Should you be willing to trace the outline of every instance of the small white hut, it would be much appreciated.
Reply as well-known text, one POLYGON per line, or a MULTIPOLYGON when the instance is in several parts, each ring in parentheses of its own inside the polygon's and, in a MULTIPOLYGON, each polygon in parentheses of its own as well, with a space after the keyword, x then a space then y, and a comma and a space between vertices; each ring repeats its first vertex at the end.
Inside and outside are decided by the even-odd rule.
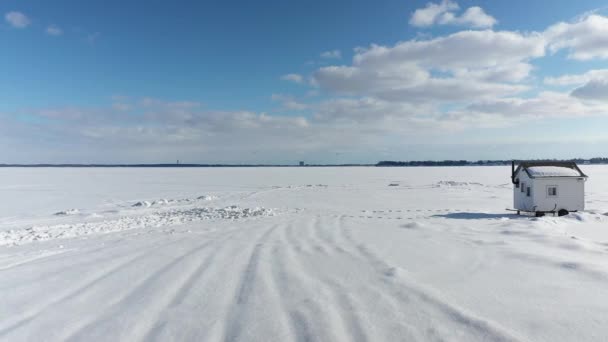
POLYGON ((519 162, 516 169, 514 160, 512 164, 512 181, 514 185, 514 207, 517 211, 533 212, 538 216, 542 216, 546 213, 553 213, 562 216, 575 211, 584 210, 584 184, 588 177, 584 174, 574 162, 539 161, 519 162))

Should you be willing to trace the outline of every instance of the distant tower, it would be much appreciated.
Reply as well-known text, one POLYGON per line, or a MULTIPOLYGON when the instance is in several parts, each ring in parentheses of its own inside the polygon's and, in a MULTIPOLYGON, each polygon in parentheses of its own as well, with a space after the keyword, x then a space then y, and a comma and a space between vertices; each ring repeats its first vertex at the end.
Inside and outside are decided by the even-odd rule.
POLYGON ((305 166, 305 165, 304 161, 300 161, 299 164, 299 166, 305 166))

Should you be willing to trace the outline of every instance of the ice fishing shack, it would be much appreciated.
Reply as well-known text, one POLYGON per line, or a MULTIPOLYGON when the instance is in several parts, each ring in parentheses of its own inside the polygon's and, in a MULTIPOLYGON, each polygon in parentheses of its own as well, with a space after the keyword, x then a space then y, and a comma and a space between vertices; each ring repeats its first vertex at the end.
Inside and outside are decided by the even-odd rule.
POLYGON ((584 210, 584 185, 588 177, 580 169, 575 162, 541 161, 525 161, 519 162, 513 161, 511 178, 514 185, 514 207, 518 214, 522 212, 531 212, 538 216, 543 216, 548 212, 562 216, 575 211, 584 210))

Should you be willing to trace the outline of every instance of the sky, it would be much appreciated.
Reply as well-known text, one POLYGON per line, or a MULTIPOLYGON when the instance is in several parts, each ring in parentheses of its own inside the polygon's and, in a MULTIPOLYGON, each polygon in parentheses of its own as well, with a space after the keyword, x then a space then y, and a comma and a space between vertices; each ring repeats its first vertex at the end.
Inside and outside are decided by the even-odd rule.
POLYGON ((0 2, 0 163, 175 163, 245 163, 294 164, 301 160, 310 163, 374 163, 380 160, 401 160, 566 158, 608 156, 608 3, 597 1, 396 1, 153 1, 48 1, 4 0, 0 2))

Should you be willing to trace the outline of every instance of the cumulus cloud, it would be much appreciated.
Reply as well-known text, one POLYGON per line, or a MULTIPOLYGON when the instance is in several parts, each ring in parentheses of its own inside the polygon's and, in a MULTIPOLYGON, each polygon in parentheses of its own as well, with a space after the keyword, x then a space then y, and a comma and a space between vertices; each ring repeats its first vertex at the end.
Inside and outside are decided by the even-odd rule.
POLYGON ((454 2, 448 0, 444 0, 440 3, 434 3, 430 2, 423 8, 415 10, 410 19, 409 23, 414 26, 423 27, 431 26, 436 23, 443 14, 453 11, 458 10, 459 8, 458 4, 454 2))
POLYGON ((449 24, 468 26, 475 28, 488 28, 493 26, 498 22, 495 18, 489 15, 480 7, 475 6, 467 9, 462 15, 458 16, 452 13, 453 12, 448 12, 441 16, 438 23, 444 25, 449 24))
POLYGON ((608 79, 595 79, 590 81, 584 85, 572 91, 572 96, 577 97, 582 99, 602 101, 608 102, 608 79))
POLYGON ((282 81, 283 80, 288 81, 300 84, 304 82, 304 79, 302 75, 293 73, 291 73, 281 76, 282 81))
POLYGON ((514 84, 526 78, 532 69, 528 60, 544 56, 544 40, 540 34, 522 34, 514 32, 476 31, 463 31, 451 35, 427 40, 412 40, 399 43, 392 47, 373 45, 366 49, 359 49, 353 59, 352 65, 332 66, 320 68, 314 73, 313 78, 320 87, 340 94, 378 97, 386 100, 418 102, 423 101, 467 101, 490 97, 498 97, 517 94, 528 89, 526 85, 514 84))
POLYGON ((582 74, 569 74, 556 77, 547 77, 544 79, 544 83, 550 85, 560 86, 571 85, 579 85, 591 81, 592 79, 603 78, 608 79, 608 69, 597 69, 595 70, 590 70, 582 74))
POLYGON ((608 59, 608 17, 595 14, 591 14, 572 23, 561 22, 551 26, 544 32, 544 34, 549 43, 549 48, 553 53, 563 49, 568 50, 568 57, 577 60, 608 59))
POLYGON ((557 77, 551 77, 545 78, 544 83, 549 85, 562 86, 578 86, 571 93, 572 96, 582 99, 589 100, 608 101, 608 69, 594 69, 581 74, 568 74, 557 77))
MULTIPOLYGON (((464 130, 470 128, 502 128, 544 119, 558 120, 563 118, 599 116, 608 116, 608 106, 598 102, 592 103, 571 96, 567 93, 543 91, 536 96, 527 98, 515 97, 501 98, 476 102, 462 108, 447 111, 439 115, 437 119, 439 127, 444 127, 456 130, 464 130)), ((534 138, 542 137, 541 133, 534 138)))
POLYGON ((475 28, 490 28, 498 22, 495 18, 485 12, 481 7, 475 6, 467 8, 460 16, 455 13, 460 8, 457 3, 448 0, 444 0, 440 3, 428 3, 425 8, 417 9, 412 15, 409 22, 412 26, 421 27, 428 27, 436 24, 443 25, 456 25, 467 26, 475 28))
POLYGON ((548 85, 562 86, 571 85, 580 85, 588 82, 592 80, 601 79, 608 79, 608 69, 597 69, 593 70, 590 70, 582 74, 569 74, 563 75, 556 77, 546 77, 543 82, 548 85))
POLYGON ((363 131, 392 132, 413 132, 421 128, 424 121, 431 121, 437 118, 439 113, 434 107, 427 104, 416 104, 401 102, 388 101, 373 97, 350 98, 336 98, 323 101, 316 106, 314 118, 316 123, 351 127, 358 126, 355 131, 359 132, 363 131))
POLYGON ((335 49, 337 50, 326 51, 320 54, 321 59, 322 58, 329 59, 339 59, 342 57, 341 52, 342 51, 335 49))
POLYGON ((451 69, 461 67, 467 68, 490 67, 513 63, 544 56, 545 50, 545 43, 542 35, 535 33, 523 34, 517 32, 484 30, 486 31, 463 31, 429 40, 411 40, 399 43, 392 47, 373 45, 368 49, 361 50, 354 58, 354 62, 359 65, 401 64, 411 62, 428 67, 445 68, 451 69))
POLYGON ((48 35, 55 36, 59 36, 63 34, 63 30, 57 26, 55 25, 50 25, 45 30, 48 35))
MULTIPOLYGON (((533 60, 544 57, 547 49, 553 52, 567 50, 570 58, 580 60, 605 58, 605 17, 589 14, 571 23, 559 23, 542 32, 467 30, 430 38, 426 36, 386 45, 372 44, 365 48, 356 48, 352 61, 342 61, 340 50, 322 52, 323 65, 309 75, 294 73, 283 75, 280 79, 305 86, 298 96, 275 93, 270 97, 276 104, 270 113, 247 111, 214 111, 195 101, 166 101, 154 98, 113 97, 107 106, 98 108, 55 108, 0 115, 0 140, 13 142, 24 136, 35 137, 39 147, 49 145, 91 146, 108 154, 128 156, 128 161, 157 161, 162 157, 173 161, 178 153, 197 161, 244 161, 243 156, 253 155, 258 163, 263 156, 275 162, 278 154, 291 156, 306 152, 325 153, 333 149, 348 150, 381 148, 389 140, 398 142, 401 146, 410 142, 428 142, 449 132, 487 127, 497 128, 535 120, 608 115, 608 69, 590 70, 586 72, 544 78, 544 85, 570 87, 562 91, 548 91, 535 81, 534 73, 542 64, 532 65, 533 60)), ((410 21, 414 26, 449 25, 464 25, 475 28, 492 27, 497 21, 478 7, 470 7, 463 11, 452 0, 428 4, 414 13, 410 21)), ((460 139, 469 136, 462 132, 460 139)))
POLYGON ((585 103, 574 97, 570 96, 566 93, 545 91, 534 97, 528 98, 508 98, 482 102, 469 105, 461 114, 465 115, 468 113, 480 113, 500 116, 514 120, 520 119, 541 118, 578 117, 596 115, 604 115, 608 114, 608 106, 591 104, 585 103))
MULTIPOLYGON (((204 109, 199 103, 188 101, 172 102, 149 98, 131 100, 122 99, 119 106, 110 105, 97 108, 75 108, 30 109, 26 111, 0 114, 0 134, 6 138, 32 137, 38 141, 38 150, 55 149, 71 146, 75 150, 83 147, 97 152, 89 158, 97 161, 108 156, 131 162, 157 162, 161 160, 174 160, 173 156, 180 153, 191 160, 202 162, 201 156, 216 156, 215 161, 221 161, 222 153, 226 152, 232 162, 240 160, 234 156, 240 155, 242 161, 247 152, 270 152, 284 148, 306 148, 308 143, 313 147, 321 143, 316 131, 310 131, 308 119, 300 116, 271 115, 249 111, 219 111, 204 109), (28 120, 19 120, 25 116, 28 120)), ((75 153, 69 161, 77 160, 75 153)))
POLYGON ((5 14, 5 18, 6 22, 10 24, 12 27, 20 29, 25 28, 30 25, 31 22, 29 18, 24 14, 20 12, 16 11, 12 11, 5 14))

